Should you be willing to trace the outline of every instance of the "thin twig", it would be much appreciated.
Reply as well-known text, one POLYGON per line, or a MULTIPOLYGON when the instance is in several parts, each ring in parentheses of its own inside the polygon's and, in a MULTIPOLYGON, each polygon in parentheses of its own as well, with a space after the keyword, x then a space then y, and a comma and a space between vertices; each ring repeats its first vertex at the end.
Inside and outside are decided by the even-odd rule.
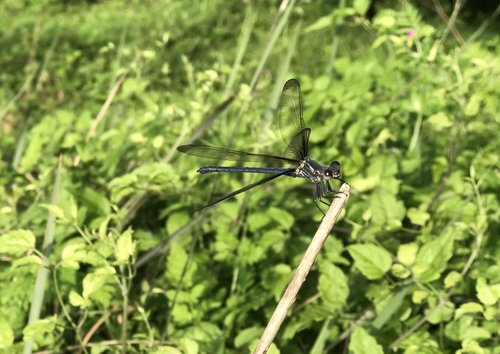
MULTIPOLYGON (((438 0, 433 0, 434 6, 435 9, 438 14, 445 23, 449 23, 449 19, 444 10, 441 4, 438 0)), ((462 44, 463 46, 464 40, 460 33, 457 29, 454 22, 450 24, 450 29, 453 35, 457 41, 461 46, 462 44)))
POLYGON ((315 260, 334 225, 348 198, 350 188, 348 184, 344 183, 341 187, 337 196, 332 203, 328 211, 324 217, 320 225, 306 251, 289 284, 275 310, 254 351, 254 354, 265 354, 274 339, 290 308, 295 301, 299 290, 305 280, 307 275, 314 264, 315 260))

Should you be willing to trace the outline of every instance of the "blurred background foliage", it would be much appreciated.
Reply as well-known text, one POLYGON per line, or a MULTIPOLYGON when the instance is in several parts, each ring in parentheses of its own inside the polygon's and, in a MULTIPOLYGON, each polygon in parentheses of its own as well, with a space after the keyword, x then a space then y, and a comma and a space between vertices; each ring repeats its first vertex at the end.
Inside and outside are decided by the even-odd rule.
POLYGON ((383 353, 499 353, 500 250, 499 245, 499 23, 497 2, 368 0, 255 2, 249 1, 4 1, 0 3, 0 236, 0 352, 57 352, 240 353, 252 350, 322 217, 311 201, 311 190, 305 181, 281 179, 201 213, 192 211, 215 197, 254 180, 254 176, 197 175, 196 170, 203 161, 176 152, 177 145, 195 141, 238 149, 279 154, 283 149, 275 110, 283 83, 292 76, 300 80, 304 95, 306 124, 312 128, 310 155, 325 164, 339 159, 352 193, 342 217, 326 244, 269 353, 383 353))

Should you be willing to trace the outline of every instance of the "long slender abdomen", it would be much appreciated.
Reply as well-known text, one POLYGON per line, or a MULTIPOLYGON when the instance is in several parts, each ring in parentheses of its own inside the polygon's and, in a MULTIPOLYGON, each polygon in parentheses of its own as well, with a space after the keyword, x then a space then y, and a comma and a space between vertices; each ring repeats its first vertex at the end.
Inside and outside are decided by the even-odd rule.
POLYGON ((291 175, 294 173, 294 169, 284 168, 280 168, 258 167, 235 167, 213 166, 204 166, 199 168, 197 172, 202 173, 200 174, 211 173, 231 172, 233 173, 237 172, 238 173, 251 173, 274 174, 284 173, 287 169, 291 171, 285 175, 291 175))

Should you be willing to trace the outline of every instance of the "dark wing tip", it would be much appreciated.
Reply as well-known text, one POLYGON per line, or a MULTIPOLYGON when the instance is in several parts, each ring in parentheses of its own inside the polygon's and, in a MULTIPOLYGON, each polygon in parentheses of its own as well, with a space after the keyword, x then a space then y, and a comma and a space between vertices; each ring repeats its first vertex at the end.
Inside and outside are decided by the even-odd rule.
POLYGON ((284 85, 283 90, 286 90, 292 87, 300 87, 299 81, 295 78, 290 78, 284 85))

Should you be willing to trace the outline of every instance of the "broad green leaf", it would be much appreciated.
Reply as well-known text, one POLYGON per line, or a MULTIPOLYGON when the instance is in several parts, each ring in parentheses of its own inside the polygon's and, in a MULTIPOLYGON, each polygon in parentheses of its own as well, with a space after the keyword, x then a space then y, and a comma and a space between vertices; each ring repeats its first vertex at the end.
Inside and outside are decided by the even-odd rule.
POLYGON ((449 288, 455 286, 458 282, 462 281, 463 278, 461 274, 455 271, 451 271, 451 272, 447 274, 444 280, 445 288, 449 288))
POLYGON ((487 284, 485 278, 481 277, 477 279, 476 286, 477 297, 483 304, 488 305, 495 305, 500 297, 500 284, 492 285, 487 284))
POLYGON ((384 352, 381 346, 377 342, 375 338, 368 334, 368 332, 360 326, 355 325, 354 330, 351 335, 349 346, 349 354, 383 354, 384 352))
POLYGON ((171 235, 182 227, 186 225, 190 220, 190 216, 187 213, 183 212, 173 212, 175 213, 171 213, 167 220, 166 229, 169 235, 171 235))
POLYGON ((340 268, 328 262, 319 263, 320 274, 318 288, 322 299, 328 307, 332 314, 342 306, 343 306, 349 294, 349 288, 347 278, 340 268))
POLYGON ((238 260, 240 264, 254 264, 260 260, 265 256, 265 252, 263 248, 255 243, 251 240, 247 238, 243 238, 239 243, 237 252, 238 256, 238 260))
POLYGON ((368 9, 370 5, 370 0, 354 0, 353 3, 353 7, 357 14, 364 15, 368 9))
POLYGON ((64 212, 59 206, 51 204, 40 204, 40 207, 45 208, 57 218, 61 220, 66 220, 64 212))
POLYGON ((183 354, 198 354, 199 352, 199 346, 197 342, 189 338, 185 337, 179 340, 179 347, 182 351, 183 354))
MULTIPOLYGON (((486 348, 481 347, 481 345, 477 341, 469 339, 470 340, 466 340, 462 341, 462 349, 457 351, 456 350, 456 354, 484 354, 486 348)), ((495 352, 492 353, 496 354, 495 352)))
POLYGON ((30 339, 34 339, 43 337, 48 334, 52 334, 56 326, 57 322, 57 316, 55 315, 50 317, 38 320, 27 325, 23 330, 23 338, 25 341, 30 339))
POLYGON ((400 228, 402 220, 405 214, 404 204, 393 196, 382 191, 376 191, 369 197, 370 209, 373 223, 383 226, 387 229, 400 228))
POLYGON ((272 207, 267 211, 267 215, 268 215, 286 229, 288 229, 292 227, 295 221, 293 215, 287 212, 286 210, 274 207, 272 207))
POLYGON ((477 115, 479 111, 481 102, 481 96, 478 94, 473 94, 466 104, 465 106, 464 113, 469 117, 477 115))
POLYGON ((84 299, 88 299, 95 294, 101 291, 106 291, 103 286, 109 283, 114 283, 113 277, 115 273, 114 268, 110 267, 102 267, 91 273, 89 273, 84 277, 83 284, 83 291, 82 295, 84 299))
POLYGON ((361 244, 349 246, 347 249, 353 259, 354 259, 356 267, 360 270, 361 273, 369 279, 379 279, 390 269, 392 262, 391 254, 381 247, 373 244, 361 244))
POLYGON ((89 188, 85 188, 78 193, 74 193, 82 202, 85 205, 91 210, 96 213, 102 216, 107 216, 111 211, 111 205, 109 200, 99 191, 94 189, 89 188))
POLYGON ((414 273, 419 279, 422 282, 429 282, 438 279, 446 267, 448 261, 451 257, 453 253, 453 236, 451 232, 447 232, 422 246, 417 255, 415 263, 412 268, 414 273))
POLYGON ((396 263, 392 265, 391 269, 391 273, 398 278, 405 279, 412 275, 411 274, 410 270, 406 267, 401 264, 397 263, 396 263))
POLYGON ((398 15, 394 12, 396 11, 388 10, 381 10, 383 11, 379 11, 373 21, 375 26, 379 26, 383 28, 388 29, 392 27, 396 24, 396 18, 394 17, 398 15))
POLYGON ((234 341, 234 344, 236 348, 240 348, 244 346, 246 346, 254 340, 259 338, 263 331, 263 328, 258 326, 253 326, 255 327, 250 327, 243 330, 238 333, 234 341))
POLYGON ((474 320, 470 315, 464 315, 459 318, 456 318, 446 324, 444 332, 446 336, 452 340, 457 341, 462 340, 467 329, 473 324, 474 320))
POLYGON ((403 264, 407 266, 411 266, 414 262, 416 258, 417 250, 418 252, 418 247, 416 243, 410 243, 406 244, 403 244, 399 246, 397 253, 397 259, 403 264))
POLYGON ((35 237, 33 233, 29 230, 24 230, 14 230, 0 236, 0 253, 9 254, 13 256, 18 256, 33 249, 35 245, 35 237))
POLYGON ((471 326, 466 329, 464 334, 463 335, 463 339, 486 339, 491 338, 492 334, 486 329, 481 327, 475 326, 471 326))
POLYGON ((196 273, 198 268, 197 263, 192 260, 190 262, 188 259, 188 255, 182 244, 182 240, 177 240, 172 242, 166 264, 167 267, 166 272, 167 279, 176 286, 181 279, 183 283, 183 287, 191 287, 193 283, 193 278, 196 273))
POLYGON ((76 239, 68 242, 65 246, 62 251, 61 256, 62 259, 61 266, 65 268, 78 269, 80 265, 80 263, 84 262, 87 256, 87 246, 84 240, 80 239, 76 239))
POLYGON ((416 208, 409 208, 407 212, 407 216, 413 224, 423 226, 430 219, 430 215, 426 212, 416 208))
POLYGON ((31 254, 31 255, 26 256, 15 259, 11 266, 12 266, 13 269, 18 267, 29 266, 41 266, 43 265, 43 261, 41 257, 35 254, 31 254))
POLYGON ((259 212, 254 212, 248 216, 247 220, 251 231, 255 231, 259 230, 269 223, 270 221, 270 217, 267 213, 259 212))
POLYGON ((439 112, 434 114, 427 118, 427 123, 429 124, 435 129, 439 131, 442 130, 449 128, 453 125, 453 123, 447 115, 443 112, 439 112))
POLYGON ((117 263, 122 265, 128 263, 131 257, 135 256, 136 249, 136 245, 132 238, 132 231, 133 230, 129 229, 122 233, 119 237, 117 242, 115 251, 117 263))
POLYGON ((415 290, 412 295, 412 299, 413 303, 417 304, 421 304, 423 301, 424 300, 428 298, 429 294, 427 291, 421 290, 415 290))
POLYGON ((270 290, 271 293, 277 301, 281 297, 287 285, 292 277, 293 272, 289 265, 285 264, 277 264, 268 271, 263 274, 263 287, 270 290))
POLYGON ((278 253, 283 251, 287 237, 283 232, 276 228, 273 228, 263 234, 259 242, 259 246, 260 246, 265 250, 271 249, 278 253))
POLYGON ((442 322, 446 322, 453 318, 455 308, 454 304, 448 302, 444 305, 436 305, 436 307, 429 308, 424 312, 426 313, 428 322, 433 324, 437 324, 442 322))
POLYGON ((83 308, 87 307, 90 303, 89 301, 85 299, 75 291, 71 290, 69 296, 69 301, 72 306, 83 308))
POLYGON ((458 318, 465 314, 471 313, 482 312, 484 307, 480 304, 475 302, 467 302, 469 303, 462 304, 455 312, 455 318, 458 318))
POLYGON ((43 140, 41 134, 30 134, 29 138, 29 142, 22 158, 19 165, 18 170, 21 174, 27 172, 32 169, 35 164, 36 164, 42 153, 43 140))
POLYGON ((5 349, 12 345, 14 341, 14 334, 13 330, 10 325, 5 319, 1 318, 0 319, 0 350, 5 349))
POLYGON ((305 28, 304 32, 306 33, 315 31, 330 27, 333 25, 333 21, 334 17, 330 14, 320 18, 315 22, 305 28))
POLYGON ((173 284, 177 284, 180 280, 184 271, 185 266, 188 259, 188 256, 182 245, 180 241, 176 241, 172 243, 167 261, 167 265, 166 274, 168 278, 173 284))
POLYGON ((172 346, 160 346, 155 349, 155 350, 150 353, 153 354, 183 354, 183 352, 176 347, 172 346))

